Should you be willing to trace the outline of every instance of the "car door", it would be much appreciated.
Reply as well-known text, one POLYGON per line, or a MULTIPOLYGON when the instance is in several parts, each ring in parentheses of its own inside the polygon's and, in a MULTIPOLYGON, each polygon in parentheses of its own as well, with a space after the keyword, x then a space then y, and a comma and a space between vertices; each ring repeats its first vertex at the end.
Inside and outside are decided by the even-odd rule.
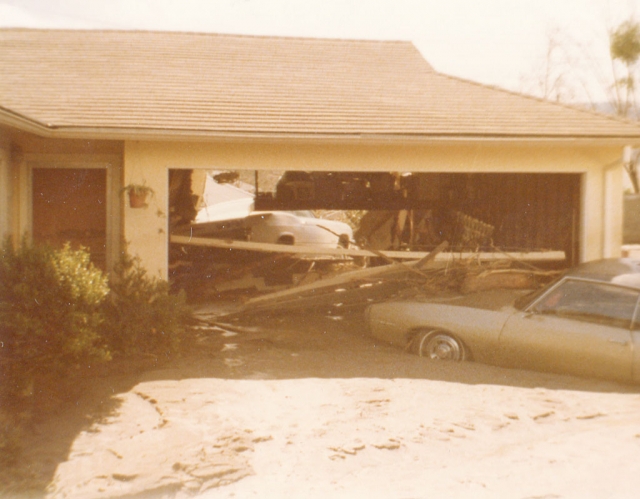
POLYGON ((631 326, 640 294, 638 290, 606 283, 573 278, 568 278, 559 283, 524 310, 516 313, 506 322, 499 339, 499 355, 502 362, 512 366, 614 379, 627 380, 631 378, 633 354, 631 331, 631 326))

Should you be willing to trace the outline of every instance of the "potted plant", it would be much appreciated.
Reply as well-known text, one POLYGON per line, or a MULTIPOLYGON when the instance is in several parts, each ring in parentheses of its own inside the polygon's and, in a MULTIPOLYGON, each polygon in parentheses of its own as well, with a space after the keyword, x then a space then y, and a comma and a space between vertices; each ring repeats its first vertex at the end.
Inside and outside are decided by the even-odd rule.
POLYGON ((129 197, 129 204, 131 208, 141 208, 149 206, 147 202, 149 196, 155 194, 152 188, 143 184, 128 184, 127 186, 123 187, 122 191, 127 193, 129 197))

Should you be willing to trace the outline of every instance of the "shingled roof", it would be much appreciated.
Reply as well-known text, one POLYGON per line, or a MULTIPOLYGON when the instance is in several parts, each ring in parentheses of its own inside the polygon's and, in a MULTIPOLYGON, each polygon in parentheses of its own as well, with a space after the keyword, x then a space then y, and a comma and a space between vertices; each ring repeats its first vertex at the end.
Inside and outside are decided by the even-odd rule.
POLYGON ((38 133, 65 136, 125 137, 136 132, 167 136, 248 135, 338 136, 369 135, 434 137, 470 137, 617 138, 640 137, 640 125, 528 97, 437 73, 410 42, 286 38, 164 32, 0 29, 0 122, 38 133))

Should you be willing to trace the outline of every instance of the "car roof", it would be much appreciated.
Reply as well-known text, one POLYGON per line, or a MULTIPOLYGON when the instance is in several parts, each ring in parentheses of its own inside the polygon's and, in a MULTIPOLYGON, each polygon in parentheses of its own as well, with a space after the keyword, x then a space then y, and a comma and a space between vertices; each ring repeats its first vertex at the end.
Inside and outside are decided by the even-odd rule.
POLYGON ((570 269, 566 272, 565 276, 589 279, 617 284, 640 289, 640 260, 624 258, 618 259, 604 259, 584 263, 570 269))

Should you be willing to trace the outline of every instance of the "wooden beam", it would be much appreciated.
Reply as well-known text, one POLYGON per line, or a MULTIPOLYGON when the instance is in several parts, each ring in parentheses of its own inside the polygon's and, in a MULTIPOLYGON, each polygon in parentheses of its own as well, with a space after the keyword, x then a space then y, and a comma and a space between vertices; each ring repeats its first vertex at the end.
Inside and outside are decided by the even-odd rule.
MULTIPOLYGON (((298 246, 230 240, 173 235, 169 238, 171 243, 196 246, 238 250, 309 255, 327 255, 357 257, 373 257, 381 255, 394 260, 420 260, 428 257, 433 253, 410 251, 371 251, 366 249, 344 248, 334 248, 315 246, 298 246)), ((512 252, 508 253, 496 252, 472 252, 438 253, 435 257, 435 261, 442 262, 463 259, 476 259, 485 261, 500 260, 507 258, 523 261, 561 261, 565 259, 564 251, 546 251, 544 252, 512 252)))

